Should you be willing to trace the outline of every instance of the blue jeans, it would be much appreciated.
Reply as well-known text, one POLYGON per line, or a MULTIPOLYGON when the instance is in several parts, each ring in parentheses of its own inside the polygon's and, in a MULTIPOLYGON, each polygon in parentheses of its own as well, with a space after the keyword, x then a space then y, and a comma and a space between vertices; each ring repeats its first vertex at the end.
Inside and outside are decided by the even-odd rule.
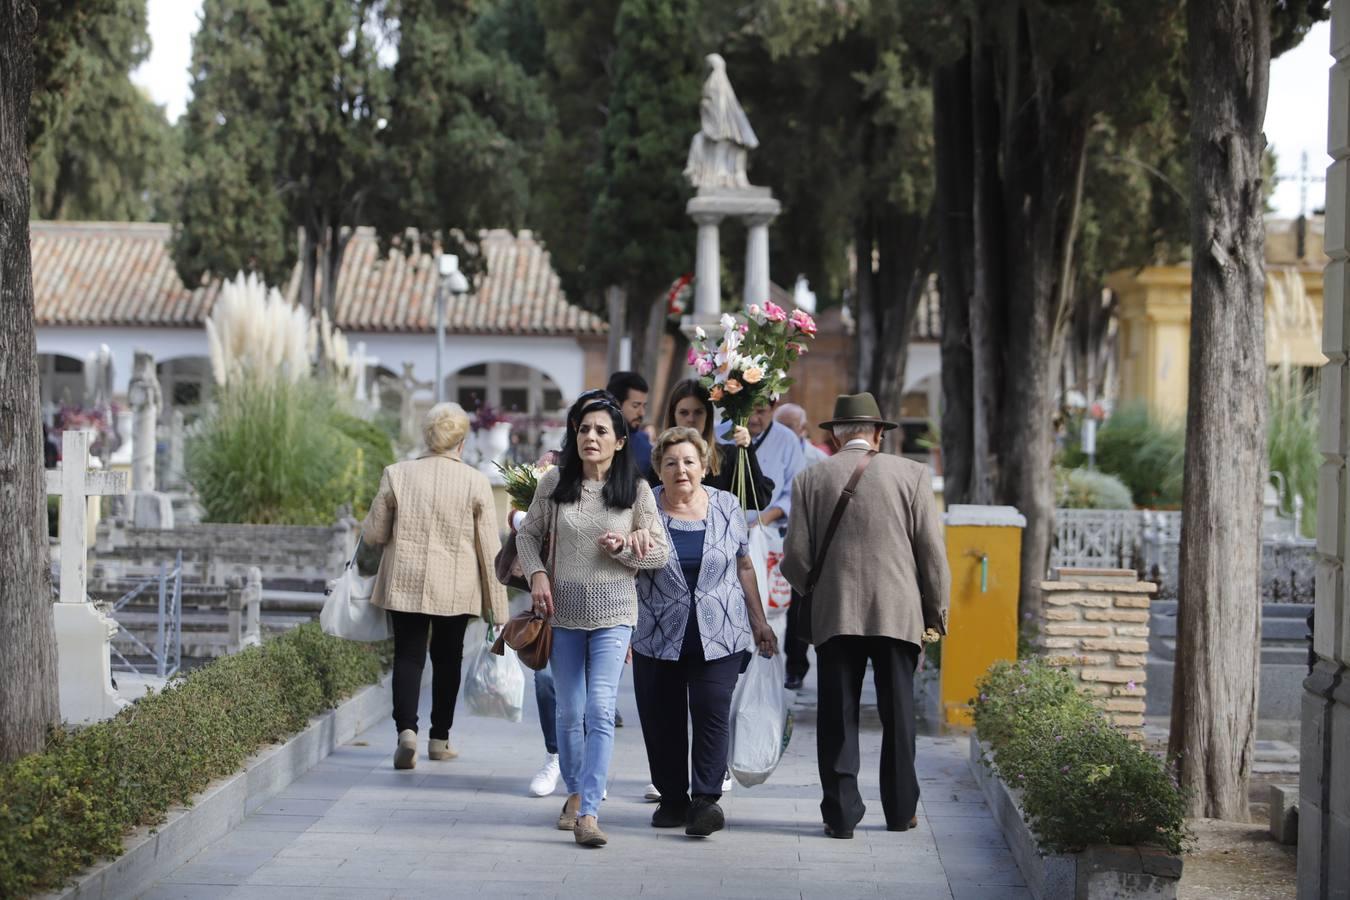
POLYGON ((614 723, 618 685, 633 628, 622 625, 592 631, 554 627, 550 666, 555 680, 557 705, 557 736, 561 773, 569 792, 581 795, 578 816, 596 816, 605 789, 613 749, 614 723))
POLYGON ((556 691, 551 666, 546 666, 534 673, 534 686, 540 724, 547 753, 558 754, 556 735, 556 691))

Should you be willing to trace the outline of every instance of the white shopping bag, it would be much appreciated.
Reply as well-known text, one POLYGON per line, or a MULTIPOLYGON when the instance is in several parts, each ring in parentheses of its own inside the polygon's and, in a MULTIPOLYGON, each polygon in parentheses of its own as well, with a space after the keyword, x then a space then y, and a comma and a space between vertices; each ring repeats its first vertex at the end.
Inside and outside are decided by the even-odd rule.
POLYGON ((387 611, 370 603, 376 577, 360 576, 354 561, 362 543, 358 540, 357 547, 340 576, 328 583, 327 596, 319 618, 322 630, 328 634, 354 641, 375 642, 390 638, 392 634, 387 611))
POLYGON ((756 572, 761 597, 768 617, 772 618, 785 614, 792 601, 792 588, 782 573, 780 565, 783 557, 783 540, 776 526, 755 526, 749 529, 748 551, 756 572))
POLYGON ((785 683, 785 657, 780 653, 771 658, 754 655, 745 673, 740 679, 732 699, 731 724, 730 770, 740 784, 747 787, 763 783, 776 768, 791 738, 792 718, 785 683))
POLYGON ((472 642, 474 647, 464 679, 463 694, 466 703, 472 713, 480 716, 500 718, 513 722, 522 721, 524 700, 525 676, 515 651, 506 645, 504 655, 498 656, 490 651, 496 636, 494 628, 486 628, 480 632, 476 624, 471 630, 471 634, 484 636, 472 642))

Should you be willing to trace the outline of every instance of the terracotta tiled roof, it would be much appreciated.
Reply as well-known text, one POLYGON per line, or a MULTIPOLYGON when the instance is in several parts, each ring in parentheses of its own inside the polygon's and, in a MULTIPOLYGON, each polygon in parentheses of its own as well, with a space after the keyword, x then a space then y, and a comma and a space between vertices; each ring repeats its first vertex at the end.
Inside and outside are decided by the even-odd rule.
MULTIPOLYGON (((32 222, 32 250, 37 325, 50 326, 200 326, 212 308, 220 286, 218 280, 190 291, 180 281, 168 252, 169 225, 151 223, 32 222)), ((601 334, 606 326, 598 317, 567 303, 546 251, 530 233, 495 230, 482 234, 480 246, 486 257, 487 272, 479 278, 476 291, 447 302, 447 328, 451 333, 562 335, 601 334)), ((371 230, 359 229, 344 254, 336 302, 336 324, 346 331, 428 332, 434 329, 436 266, 431 256, 379 258, 378 242, 371 230)), ((292 300, 298 293, 298 270, 285 288, 292 300)))

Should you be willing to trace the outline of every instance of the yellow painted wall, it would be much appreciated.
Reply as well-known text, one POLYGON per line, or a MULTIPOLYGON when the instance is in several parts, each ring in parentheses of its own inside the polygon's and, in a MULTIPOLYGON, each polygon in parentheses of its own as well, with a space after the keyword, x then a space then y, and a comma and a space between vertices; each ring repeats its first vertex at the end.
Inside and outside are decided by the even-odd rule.
MULTIPOLYGON (((1141 400, 1157 418, 1183 420, 1187 404, 1190 330, 1190 270, 1188 266, 1165 266, 1113 273, 1106 283, 1120 298, 1117 312, 1120 331, 1117 343, 1120 406, 1141 400)), ((1319 367, 1327 361, 1321 351, 1321 324, 1323 289, 1321 270, 1309 268, 1273 267, 1268 270, 1267 309, 1267 361, 1272 367, 1286 361, 1295 366, 1319 367), (1286 286, 1291 274, 1300 279, 1307 303, 1297 309, 1280 299, 1291 294, 1286 286)))

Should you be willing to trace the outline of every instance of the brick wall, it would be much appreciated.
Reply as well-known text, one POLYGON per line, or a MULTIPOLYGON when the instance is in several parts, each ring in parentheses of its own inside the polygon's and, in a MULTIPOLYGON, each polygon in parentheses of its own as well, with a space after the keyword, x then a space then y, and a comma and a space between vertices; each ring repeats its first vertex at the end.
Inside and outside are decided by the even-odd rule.
POLYGON ((1146 691, 1146 666, 1149 632, 1149 607, 1156 585, 1139 581, 1134 571, 1113 569, 1058 569, 1051 580, 1042 584, 1045 600, 1044 620, 1037 648, 1053 664, 1065 667, 1079 680, 1083 691, 1094 698, 1117 726, 1131 730, 1132 736, 1142 738, 1146 691))

